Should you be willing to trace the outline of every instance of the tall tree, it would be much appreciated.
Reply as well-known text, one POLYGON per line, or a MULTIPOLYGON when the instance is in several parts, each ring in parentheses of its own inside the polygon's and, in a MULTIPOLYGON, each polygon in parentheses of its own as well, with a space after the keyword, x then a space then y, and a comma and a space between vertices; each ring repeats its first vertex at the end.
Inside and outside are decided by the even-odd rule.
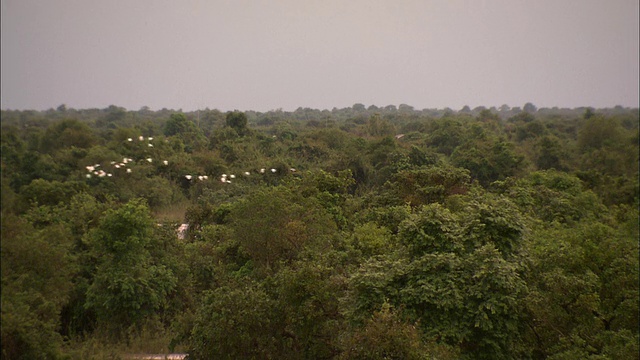
POLYGON ((155 242, 153 235, 154 225, 147 206, 141 200, 134 200, 115 210, 108 210, 98 227, 88 234, 97 260, 97 265, 93 281, 88 290, 86 308, 95 311, 99 325, 107 329, 115 336, 119 336, 131 326, 140 325, 143 319, 163 309, 167 297, 176 286, 176 277, 166 266, 155 262, 150 252, 155 242))
POLYGON ((245 113, 236 110, 232 112, 228 112, 226 116, 226 125, 236 130, 237 133, 242 136, 246 134, 248 129, 247 128, 248 119, 245 113))

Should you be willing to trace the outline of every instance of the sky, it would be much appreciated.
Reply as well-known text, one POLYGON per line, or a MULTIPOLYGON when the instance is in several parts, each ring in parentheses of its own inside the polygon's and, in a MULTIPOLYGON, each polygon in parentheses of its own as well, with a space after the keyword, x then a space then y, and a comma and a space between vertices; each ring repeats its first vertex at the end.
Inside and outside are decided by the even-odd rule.
POLYGON ((349 107, 357 103, 380 106, 407 104, 417 109, 440 108, 522 106, 529 101, 539 107, 639 107, 639 1, 635 0, 189 0, 179 1, 168 0, 1 0, 1 81, 0 108, 44 110, 64 104, 70 109, 103 108, 113 105, 136 111, 142 107, 191 110, 202 109, 270 111, 275 109, 294 110, 298 107, 324 109, 349 107))

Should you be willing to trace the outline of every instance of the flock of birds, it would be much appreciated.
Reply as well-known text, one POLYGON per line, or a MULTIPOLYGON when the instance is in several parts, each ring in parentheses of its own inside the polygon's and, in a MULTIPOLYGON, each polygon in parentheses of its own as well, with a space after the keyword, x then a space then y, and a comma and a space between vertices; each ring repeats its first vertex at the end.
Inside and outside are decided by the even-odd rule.
MULTIPOLYGON (((93 176, 102 177, 112 177, 114 173, 103 170, 103 166, 100 164, 95 164, 93 165, 89 165, 85 167, 88 172, 85 177, 90 180, 93 176)), ((132 169, 128 166, 135 161, 131 158, 124 157, 121 162, 111 161, 110 164, 114 169, 126 169, 125 173, 132 173, 132 169)), ((194 180, 205 181, 209 179, 208 175, 195 175, 187 174, 183 177, 189 181, 194 180)), ((219 180, 223 183, 232 183, 232 179, 236 179, 236 174, 222 174, 219 180)), ((268 173, 267 168, 262 168, 258 171, 262 174, 268 173)), ((275 168, 270 168, 268 172, 276 174, 278 170, 275 168)), ((153 162, 153 158, 150 157, 142 160, 151 163, 153 162)), ((164 166, 170 165, 167 159, 162 161, 164 166)), ((250 176, 251 174, 248 170, 242 173, 245 176, 250 176)), ((139 141, 144 141, 146 137, 139 136, 139 141)), ((134 138, 128 138, 127 142, 133 142, 134 138)), ((154 137, 147 137, 148 141, 152 141, 154 137)), ((296 172, 296 169, 290 168, 290 172, 296 172)), ((153 147, 153 144, 148 143, 148 147, 153 147)))

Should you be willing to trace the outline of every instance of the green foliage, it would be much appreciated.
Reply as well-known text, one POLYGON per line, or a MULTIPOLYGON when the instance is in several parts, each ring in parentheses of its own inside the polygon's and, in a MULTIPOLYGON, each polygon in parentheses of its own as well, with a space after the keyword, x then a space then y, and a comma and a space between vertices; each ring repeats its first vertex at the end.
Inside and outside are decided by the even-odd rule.
POLYGON ((545 125, 539 120, 529 119, 527 118, 532 115, 525 113, 521 113, 525 119, 518 119, 518 120, 526 123, 524 125, 520 126, 516 129, 516 139, 521 142, 530 138, 537 138, 544 135, 546 131, 545 125))
POLYGON ((412 256, 418 257, 424 254, 435 252, 452 252, 459 253, 463 251, 463 244, 460 240, 461 231, 457 217, 447 209, 438 204, 431 204, 420 208, 420 210, 401 223, 399 234, 400 241, 406 246, 412 256))
POLYGON ((616 121, 602 116, 595 115, 586 120, 579 133, 578 140, 578 145, 582 150, 597 149, 606 146, 613 146, 622 142, 622 133, 620 124, 616 121))
POLYGON ((166 123, 164 129, 164 134, 167 136, 171 136, 191 131, 195 128, 193 123, 187 119, 185 115, 180 113, 175 113, 170 116, 170 119, 166 123))
POLYGON ((246 114, 242 112, 238 111, 234 111, 232 112, 228 112, 226 116, 226 126, 230 127, 236 131, 241 137, 246 134, 248 129, 247 126, 247 122, 248 122, 246 114))
POLYGON ((2 269, 2 319, 1 342, 3 359, 53 359, 57 357, 62 343, 62 337, 57 331, 59 326, 61 309, 68 299, 71 288, 71 281, 74 271, 73 260, 69 253, 70 243, 70 233, 63 225, 53 225, 38 231, 23 220, 11 215, 2 215, 1 265, 2 269))
POLYGON ((200 129, 196 125, 193 121, 189 120, 183 113, 173 113, 165 124, 163 133, 167 136, 177 136, 178 140, 172 145, 173 149, 182 148, 189 153, 203 148, 207 145, 207 140, 200 129))
POLYGON ((58 181, 49 181, 42 179, 34 179, 29 185, 25 186, 21 189, 21 194, 26 202, 31 203, 35 203, 41 205, 45 205, 54 206, 61 202, 65 202, 72 198, 76 194, 88 190, 88 188, 85 183, 77 182, 66 182, 62 183, 58 181))
POLYGON ((476 358, 510 358, 516 355, 519 342, 518 330, 521 325, 520 302, 525 292, 526 285, 519 275, 523 269, 518 260, 523 226, 513 206, 503 199, 482 203, 470 200, 460 213, 454 213, 438 204, 425 206, 401 224, 398 236, 410 254, 409 261, 388 257, 374 258, 364 264, 352 280, 355 287, 356 305, 357 312, 369 311, 378 307, 387 299, 397 306, 401 306, 414 321, 418 321, 426 335, 439 338, 450 345, 459 346, 464 356, 476 358))
POLYGON ((438 152, 448 155, 451 155, 457 146, 461 144, 465 135, 465 130, 461 122, 453 119, 446 118, 431 122, 428 131, 429 137, 428 144, 436 148, 438 152))
POLYGON ((397 234, 400 224, 411 215, 412 208, 408 205, 404 205, 400 206, 386 206, 371 208, 362 215, 366 221, 373 221, 380 226, 389 229, 393 234, 397 234))
POLYGON ((423 341, 418 327, 402 320, 398 312, 393 309, 388 303, 384 303, 380 311, 375 311, 362 327, 357 329, 347 340, 344 346, 344 350, 338 359, 424 359, 428 358, 447 359, 456 359, 460 355, 455 351, 441 345, 431 344, 427 345, 423 341))
POLYGON ((555 227, 537 230, 531 246, 533 261, 528 281, 531 287, 526 304, 532 320, 530 325, 536 340, 534 348, 541 356, 560 359, 575 356, 586 358, 601 356, 605 358, 632 358, 637 356, 638 342, 637 334, 638 312, 638 258, 634 254, 638 253, 637 234, 630 236, 617 233, 614 229, 600 223, 588 222, 574 228, 555 227))
POLYGON ((206 110, 178 113, 168 109, 129 111, 119 107, 79 110, 63 107, 46 111, 1 111, 0 166, 2 178, 2 358, 120 358, 135 352, 188 351, 190 358, 366 359, 391 358, 486 359, 618 359, 637 358, 638 350, 638 109, 538 109, 526 103, 524 111, 516 107, 417 110, 408 105, 377 107, 357 104, 343 109, 254 112, 206 110), (96 164, 113 175, 87 177, 87 167, 96 164), (178 236, 177 227, 189 223, 185 239, 178 236), (231 182, 218 181, 221 174, 236 174, 231 182), (114 166, 129 157, 125 168, 114 166))
POLYGON ((86 308, 95 311, 98 324, 117 334, 128 327, 138 325, 142 319, 162 309, 165 304, 164 298, 176 287, 176 279, 172 271, 163 264, 157 263, 150 253, 153 245, 153 223, 146 205, 142 201, 134 200, 115 210, 107 210, 99 226, 88 234, 94 252, 98 260, 94 278, 87 292, 86 308))
POLYGON ((380 227, 373 223, 366 223, 355 227, 352 237, 348 240, 351 246, 360 252, 364 258, 367 258, 378 255, 382 255, 392 250, 393 245, 390 232, 387 228, 380 227))
POLYGON ((375 114, 370 117, 367 126, 367 131, 370 136, 384 136, 395 135, 395 129, 393 125, 389 121, 385 119, 381 119, 380 114, 375 114))
POLYGON ((417 206, 437 202, 442 203, 449 195, 464 194, 467 192, 470 185, 470 179, 469 170, 448 166, 434 166, 400 171, 394 175, 390 181, 384 185, 391 190, 389 196, 394 198, 399 204, 409 204, 413 206, 417 206))
POLYGON ((282 314, 275 311, 277 305, 258 284, 249 283, 242 286, 232 287, 223 286, 206 293, 198 310, 190 339, 190 357, 197 359, 209 359, 213 358, 226 359, 288 358, 285 347, 287 342, 282 332, 283 324, 282 314))
POLYGON ((563 148, 560 142, 557 138, 550 136, 544 136, 537 141, 535 145, 536 151, 537 153, 535 161, 536 166, 541 170, 552 169, 563 170, 567 168, 564 164, 566 164, 565 160, 568 156, 567 152, 563 148))
POLYGON ((284 322, 280 331, 288 340, 284 342, 288 346, 291 353, 290 357, 308 359, 329 359, 334 357, 338 351, 337 336, 339 334, 342 317, 339 300, 336 296, 343 286, 343 279, 335 273, 332 265, 321 259, 311 259, 307 258, 281 271, 271 279, 269 291, 278 301, 277 310, 281 312, 284 322))
POLYGON ((309 198, 298 197, 287 189, 282 187, 275 187, 257 191, 234 207, 230 216, 230 225, 243 248, 260 268, 267 272, 278 267, 279 262, 292 260, 304 248, 311 245, 321 248, 327 244, 331 235, 335 232, 335 224, 317 202, 309 198))
POLYGON ((573 175, 553 170, 547 170, 531 173, 528 178, 520 181, 519 185, 509 190, 509 194, 523 211, 532 216, 547 222, 558 222, 571 224, 582 219, 597 218, 604 214, 605 210, 597 197, 593 192, 584 190, 581 180, 573 175))
POLYGON ((45 152, 73 146, 80 148, 89 148, 96 144, 96 140, 90 127, 86 124, 74 119, 70 119, 54 123, 46 131, 42 140, 41 149, 45 152))
POLYGON ((533 104, 529 102, 527 102, 523 107, 523 111, 530 114, 533 113, 535 113, 537 111, 537 107, 533 104))
POLYGON ((458 147, 451 156, 452 163, 456 166, 464 168, 469 170, 473 179, 478 180, 481 184, 486 185, 494 181, 501 180, 511 176, 517 175, 523 164, 523 156, 516 154, 511 143, 500 141, 490 142, 480 138, 480 139, 468 142, 458 147))

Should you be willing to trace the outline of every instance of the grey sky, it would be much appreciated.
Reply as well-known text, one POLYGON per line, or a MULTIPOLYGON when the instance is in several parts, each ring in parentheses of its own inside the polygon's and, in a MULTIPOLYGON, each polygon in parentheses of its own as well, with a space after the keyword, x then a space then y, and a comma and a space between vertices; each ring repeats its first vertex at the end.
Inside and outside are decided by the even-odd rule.
POLYGON ((254 110, 348 107, 355 103, 378 106, 408 104, 418 109, 471 106, 520 106, 529 101, 540 107, 615 106, 638 106, 639 66, 638 1, 634 0, 394 0, 338 0, 173 1, 1 0, 1 109, 47 109, 64 103, 73 108, 102 108, 112 104, 135 110, 141 107, 193 110, 198 108, 254 110))

